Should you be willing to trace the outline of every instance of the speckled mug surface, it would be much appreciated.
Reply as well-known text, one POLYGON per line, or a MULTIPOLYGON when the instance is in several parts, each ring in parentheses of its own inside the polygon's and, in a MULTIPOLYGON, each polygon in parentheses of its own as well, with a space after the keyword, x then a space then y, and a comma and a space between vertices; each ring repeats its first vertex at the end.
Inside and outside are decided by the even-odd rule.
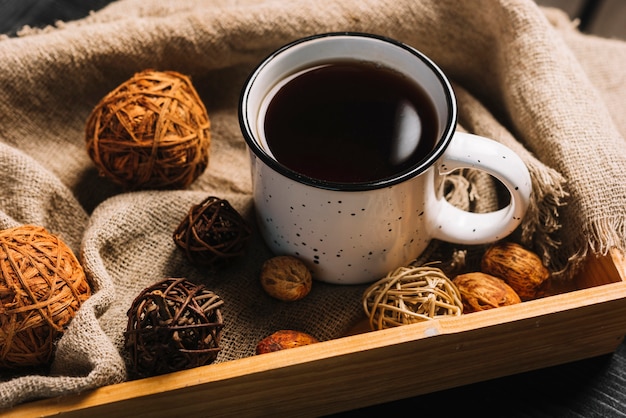
POLYGON ((410 46, 388 38, 363 33, 327 33, 300 39, 282 47, 260 63, 247 80, 241 93, 239 114, 241 129, 250 150, 255 209, 260 230, 267 244, 274 253, 295 255, 308 264, 317 280, 338 284, 360 284, 378 280, 397 267, 408 264, 422 253, 432 239, 463 244, 480 244, 496 241, 510 234, 520 223, 527 209, 531 192, 531 179, 525 164, 512 150, 490 139, 455 131, 457 115, 456 100, 451 85, 440 69, 428 58, 410 46), (373 181, 353 183, 340 183, 308 177, 288 168, 274 158, 263 135, 264 110, 282 81, 299 71, 325 63, 347 58, 376 63, 400 72, 421 86, 435 104, 439 129, 437 142, 431 152, 416 165, 393 176, 373 181), (442 189, 444 174, 463 168, 475 168, 485 171, 500 180, 512 196, 509 205, 497 211, 485 214, 470 213, 456 208, 443 198, 442 189))

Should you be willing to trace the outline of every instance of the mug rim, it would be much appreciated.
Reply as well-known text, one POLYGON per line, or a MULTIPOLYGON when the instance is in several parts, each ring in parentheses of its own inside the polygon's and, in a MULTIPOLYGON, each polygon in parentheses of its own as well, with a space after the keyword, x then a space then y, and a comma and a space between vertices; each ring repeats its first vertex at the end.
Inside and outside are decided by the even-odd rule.
POLYGON ((286 177, 303 184, 322 189, 341 191, 364 191, 389 187, 408 180, 421 174, 431 167, 443 154, 451 141, 456 128, 457 116, 457 104, 453 89, 447 77, 439 67, 429 58, 417 49, 395 39, 377 34, 347 31, 348 32, 330 32, 311 35, 294 40, 282 46, 264 58, 252 71, 244 83, 239 100, 239 123, 241 131, 250 150, 267 165, 275 171, 286 177), (434 147, 422 160, 410 167, 393 175, 379 179, 360 182, 344 182, 324 180, 305 175, 287 167, 279 162, 261 147, 260 140, 256 139, 250 124, 246 109, 251 88, 255 80, 267 65, 278 56, 294 46, 322 38, 337 37, 343 37, 369 38, 385 42, 403 49, 421 60, 434 74, 443 88, 448 110, 446 124, 434 147))

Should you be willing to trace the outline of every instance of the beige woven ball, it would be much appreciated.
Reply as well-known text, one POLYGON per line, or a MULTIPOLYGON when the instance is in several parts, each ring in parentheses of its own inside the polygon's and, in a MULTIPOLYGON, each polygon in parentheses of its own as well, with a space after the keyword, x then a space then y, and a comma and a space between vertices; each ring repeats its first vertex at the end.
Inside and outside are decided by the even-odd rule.
POLYGON ((49 362, 54 354, 54 342, 64 331, 82 304, 92 293, 81 266, 69 247, 57 236, 49 233, 41 226, 25 225, 0 231, 0 369, 43 365, 49 362))
POLYGON ((446 316, 458 316, 462 314, 463 306, 460 293, 452 281, 447 277, 443 271, 433 266, 425 265, 421 266, 402 266, 388 273, 387 276, 374 283, 364 292, 362 301, 364 310, 369 319, 371 330, 378 330, 435 319, 446 316))
POLYGON ((173 71, 162 72, 146 70, 135 75, 105 96, 92 111, 86 123, 86 142, 88 154, 102 175, 128 190, 145 189, 174 189, 187 187, 203 173, 208 165, 210 140, 210 121, 204 105, 188 77, 173 71))

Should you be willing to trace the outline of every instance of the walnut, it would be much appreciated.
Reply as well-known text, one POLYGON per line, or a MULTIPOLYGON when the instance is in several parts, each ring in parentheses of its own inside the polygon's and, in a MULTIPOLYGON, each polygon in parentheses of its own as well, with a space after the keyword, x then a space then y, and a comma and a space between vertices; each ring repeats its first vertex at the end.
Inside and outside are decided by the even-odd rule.
POLYGON ((501 242, 490 247, 484 254, 481 261, 481 271, 502 279, 515 290, 522 300, 527 300, 534 299, 543 295, 550 276, 548 269, 544 266, 539 256, 518 244, 511 242, 501 242))
POLYGON ((288 349, 311 344, 319 342, 319 340, 309 334, 300 331, 288 330, 280 330, 261 340, 256 347, 256 354, 261 354, 288 349))
POLYGON ((521 303, 521 299, 514 290, 501 279, 481 272, 472 272, 459 275, 454 278, 453 282, 460 292, 463 305, 463 313, 468 313, 521 303))
POLYGON ((262 267, 260 277, 261 284, 264 290, 271 296, 277 299, 285 301, 295 301, 304 298, 310 291, 312 287, 312 276, 310 271, 304 263, 298 258, 291 256, 277 256, 267 260, 262 267))

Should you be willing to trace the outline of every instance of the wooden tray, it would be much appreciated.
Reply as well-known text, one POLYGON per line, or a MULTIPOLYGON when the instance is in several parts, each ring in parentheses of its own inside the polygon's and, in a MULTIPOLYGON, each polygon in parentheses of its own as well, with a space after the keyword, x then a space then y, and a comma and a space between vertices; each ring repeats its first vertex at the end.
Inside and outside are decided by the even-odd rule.
POLYGON ((626 260, 623 254, 614 251, 607 256, 591 259, 570 289, 560 289, 563 293, 513 306, 367 333, 363 324, 356 327, 353 335, 313 345, 201 367, 185 371, 108 386, 84 393, 23 404, 2 413, 9 417, 48 416, 62 414, 85 417, 162 416, 201 416, 209 411, 211 416, 279 415, 318 416, 395 400, 613 352, 623 340, 626 329, 626 260))

